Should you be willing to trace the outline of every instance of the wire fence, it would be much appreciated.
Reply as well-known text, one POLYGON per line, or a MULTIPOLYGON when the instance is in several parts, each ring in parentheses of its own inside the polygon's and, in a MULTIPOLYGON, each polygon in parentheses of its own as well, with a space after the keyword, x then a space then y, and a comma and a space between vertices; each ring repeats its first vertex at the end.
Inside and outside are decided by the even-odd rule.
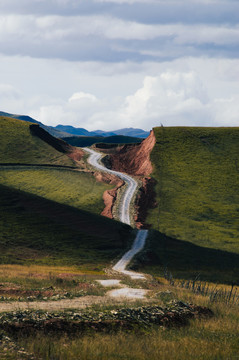
POLYGON ((200 274, 193 280, 175 280, 171 272, 166 268, 164 271, 164 278, 169 281, 170 285, 190 290, 195 294, 197 294, 208 297, 211 302, 221 302, 227 305, 239 305, 239 296, 238 289, 235 284, 232 284, 230 288, 221 286, 217 284, 213 286, 213 285, 206 282, 200 280, 200 274))

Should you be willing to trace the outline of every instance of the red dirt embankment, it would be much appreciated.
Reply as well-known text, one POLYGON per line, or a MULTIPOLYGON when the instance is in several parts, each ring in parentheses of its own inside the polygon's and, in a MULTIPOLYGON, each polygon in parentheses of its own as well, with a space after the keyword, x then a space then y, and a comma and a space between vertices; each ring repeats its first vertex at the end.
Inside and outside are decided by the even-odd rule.
POLYGON ((108 155, 105 161, 110 168, 114 170, 124 172, 139 177, 142 182, 142 186, 140 187, 138 196, 137 196, 135 205, 136 209, 135 223, 138 228, 149 228, 149 225, 145 224, 145 220, 147 215, 147 210, 156 206, 154 188, 155 182, 156 181, 149 176, 153 170, 150 158, 150 154, 156 142, 156 138, 152 129, 149 136, 139 144, 118 146, 114 149, 100 149, 108 155))
POLYGON ((106 190, 103 195, 103 199, 104 201, 105 207, 101 214, 102 215, 107 217, 113 219, 113 214, 112 212, 113 206, 117 196, 117 192, 120 187, 124 185, 124 184, 123 180, 119 179, 119 178, 108 173, 105 173, 95 172, 94 175, 97 180, 103 182, 116 185, 115 188, 114 188, 110 190, 106 190))
POLYGON ((66 154, 69 157, 73 160, 76 161, 80 161, 82 158, 84 154, 84 153, 81 149, 71 146, 68 150, 66 154))
POLYGON ((149 136, 139 144, 129 145, 125 145, 118 148, 119 150, 118 152, 112 155, 109 155, 109 159, 112 169, 130 174, 137 176, 148 176, 152 171, 152 165, 150 159, 150 154, 154 146, 156 141, 155 136, 152 129, 149 136))

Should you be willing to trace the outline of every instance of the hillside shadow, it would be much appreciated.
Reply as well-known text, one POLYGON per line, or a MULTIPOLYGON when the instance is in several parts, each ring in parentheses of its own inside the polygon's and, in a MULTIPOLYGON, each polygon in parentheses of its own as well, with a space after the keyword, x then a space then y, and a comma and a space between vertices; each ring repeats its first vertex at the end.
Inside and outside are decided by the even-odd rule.
POLYGON ((142 271, 148 271, 153 274, 164 274, 165 269, 171 272, 173 277, 187 279, 195 279, 196 276, 204 281, 220 282, 239 285, 239 254, 233 253, 211 248, 201 247, 188 242, 169 237, 157 231, 152 230, 149 235, 147 246, 144 252, 138 257, 136 266, 142 271))
POLYGON ((78 264, 86 262, 94 264, 100 261, 110 262, 121 253, 125 251, 132 236, 132 228, 129 226, 102 216, 93 214, 89 212, 55 202, 47 199, 5 186, 0 185, 0 247, 1 251, 0 256, 0 263, 34 261, 31 254, 34 254, 35 259, 43 258, 50 263, 53 257, 56 261, 63 259, 62 261, 68 264, 78 264))

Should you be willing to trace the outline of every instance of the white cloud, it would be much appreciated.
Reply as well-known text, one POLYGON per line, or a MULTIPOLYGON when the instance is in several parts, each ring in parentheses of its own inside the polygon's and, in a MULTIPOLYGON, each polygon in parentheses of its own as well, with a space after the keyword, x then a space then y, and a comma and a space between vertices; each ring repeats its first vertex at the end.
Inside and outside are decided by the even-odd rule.
POLYGON ((49 125, 68 124, 93 130, 99 128, 107 130, 131 126, 149 129, 162 123, 166 125, 187 125, 234 126, 238 125, 239 101, 239 60, 195 58, 186 58, 164 63, 146 63, 140 64, 131 62, 118 64, 69 62, 57 60, 49 61, 18 57, 14 58, 0 56, 0 64, 2 71, 2 83, 0 87, 1 103, 1 110, 8 112, 27 114, 49 125))
MULTIPOLYGON (((73 106, 71 101, 58 107, 41 108, 41 112, 36 115, 40 120, 44 122, 50 121, 50 123, 56 125, 61 121, 62 123, 85 127, 90 130, 101 129, 113 130, 117 128, 131 126, 149 129, 162 123, 166 126, 179 126, 183 125, 192 126, 211 126, 216 125, 235 126, 238 121, 237 115, 239 108, 237 104, 238 98, 226 98, 216 99, 209 96, 208 91, 196 72, 191 71, 187 72, 172 71, 168 70, 156 76, 146 76, 143 81, 143 85, 132 94, 117 102, 113 108, 111 101, 100 101, 98 98, 98 106, 88 107, 83 103, 79 103, 77 109, 73 106)), ((96 97, 92 94, 83 93, 78 97, 81 99, 85 97, 94 105, 96 97)), ((71 98, 77 98, 76 92, 71 98)))
POLYGON ((91 94, 82 92, 76 92, 78 93, 75 93, 69 98, 69 102, 80 102, 85 101, 96 102, 98 100, 97 97, 91 94))
POLYGON ((214 115, 215 121, 216 124, 220 124, 222 126, 239 126, 239 95, 235 95, 235 96, 228 98, 222 98, 216 99, 212 102, 211 106, 211 110, 214 115))
POLYGON ((167 71, 155 77, 146 77, 143 83, 143 87, 136 91, 135 94, 127 97, 124 106, 118 116, 125 121, 133 122, 136 127, 139 123, 142 127, 146 122, 150 128, 151 127, 162 122, 166 123, 168 125, 176 124, 180 125, 181 121, 195 125, 199 119, 195 120, 194 112, 205 112, 208 101, 208 96, 204 87, 197 75, 193 72, 183 73, 167 71))

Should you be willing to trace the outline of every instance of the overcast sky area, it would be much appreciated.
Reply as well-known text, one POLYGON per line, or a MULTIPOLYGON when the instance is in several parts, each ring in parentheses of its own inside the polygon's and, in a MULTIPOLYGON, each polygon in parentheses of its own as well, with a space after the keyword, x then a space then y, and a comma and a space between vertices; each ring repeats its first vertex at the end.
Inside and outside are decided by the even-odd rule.
POLYGON ((48 125, 66 124, 93 130, 113 130, 126 127, 135 127, 148 130, 161 124, 165 126, 239 126, 239 0, 233 0, 19 0, 0 0, 0 111, 29 115, 48 125))

